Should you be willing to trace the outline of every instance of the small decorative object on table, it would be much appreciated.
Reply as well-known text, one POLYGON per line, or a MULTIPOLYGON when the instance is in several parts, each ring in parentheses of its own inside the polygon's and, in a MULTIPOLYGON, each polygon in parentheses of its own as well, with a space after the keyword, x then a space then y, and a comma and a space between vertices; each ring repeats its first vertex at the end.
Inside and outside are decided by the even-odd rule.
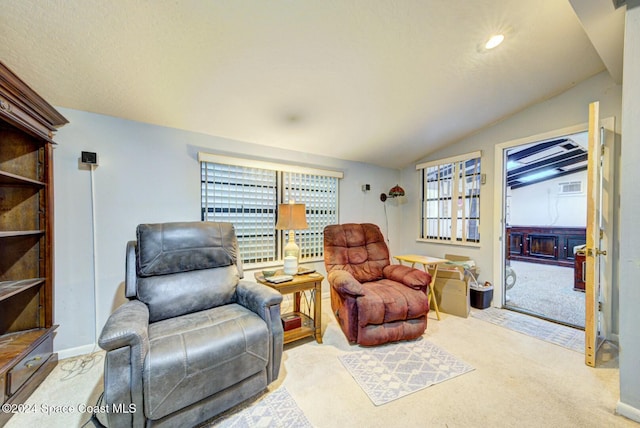
POLYGON ((267 281, 271 283, 277 284, 290 281, 294 278, 293 277, 292 275, 283 274, 281 275, 274 275, 269 277, 263 278, 267 281))
POLYGON ((268 278, 274 276, 276 272, 276 270, 264 270, 263 269, 262 274, 264 278, 268 278))
POLYGON ((302 323, 301 322, 301 318, 299 315, 295 314, 287 314, 282 316, 282 322, 284 331, 288 331, 297 328, 301 327, 302 323))
POLYGON ((284 265, 283 272, 286 274, 292 275, 297 273, 298 266, 297 265, 297 256, 285 256, 284 261, 284 265))

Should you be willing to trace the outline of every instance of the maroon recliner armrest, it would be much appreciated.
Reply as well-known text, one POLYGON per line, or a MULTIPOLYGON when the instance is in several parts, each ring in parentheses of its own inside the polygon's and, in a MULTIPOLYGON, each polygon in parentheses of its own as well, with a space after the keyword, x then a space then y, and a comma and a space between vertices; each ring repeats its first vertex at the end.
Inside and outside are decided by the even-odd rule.
POLYGON ((342 270, 334 270, 328 273, 328 282, 339 294, 343 295, 348 294, 355 297, 364 295, 361 283, 356 280, 349 272, 342 270))
POLYGON ((396 281, 414 289, 426 291, 431 281, 431 275, 422 270, 402 265, 388 265, 383 270, 383 274, 385 278, 396 281))

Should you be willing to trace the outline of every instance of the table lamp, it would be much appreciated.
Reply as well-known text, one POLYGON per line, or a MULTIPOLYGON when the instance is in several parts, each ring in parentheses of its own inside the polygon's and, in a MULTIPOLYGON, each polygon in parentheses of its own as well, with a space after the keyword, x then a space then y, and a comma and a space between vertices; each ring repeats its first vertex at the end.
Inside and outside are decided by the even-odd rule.
POLYGON ((306 211, 305 204, 296 204, 292 201, 286 204, 279 204, 278 209, 278 220, 276 226, 277 230, 289 230, 289 239, 284 248, 284 274, 293 275, 297 273, 300 250, 294 239, 295 230, 305 229, 309 227, 306 220, 306 211))

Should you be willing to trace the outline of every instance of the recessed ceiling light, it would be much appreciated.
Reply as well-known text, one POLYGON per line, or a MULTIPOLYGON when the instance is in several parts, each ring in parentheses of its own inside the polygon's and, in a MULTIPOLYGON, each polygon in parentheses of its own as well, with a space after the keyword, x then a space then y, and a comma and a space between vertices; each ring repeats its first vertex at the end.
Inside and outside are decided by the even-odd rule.
POLYGON ((486 42, 485 47, 487 50, 492 49, 496 47, 502 43, 504 39, 504 35, 500 34, 498 34, 490 37, 490 39, 486 42))

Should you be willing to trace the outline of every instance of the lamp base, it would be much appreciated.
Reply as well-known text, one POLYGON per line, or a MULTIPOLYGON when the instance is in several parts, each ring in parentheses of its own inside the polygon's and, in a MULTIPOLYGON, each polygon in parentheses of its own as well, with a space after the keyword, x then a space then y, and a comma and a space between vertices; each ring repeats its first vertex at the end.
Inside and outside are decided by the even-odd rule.
POLYGON ((284 260, 284 266, 283 270, 284 274, 289 275, 293 275, 297 274, 298 270, 298 267, 297 258, 296 258, 292 256, 287 256, 284 260))
POLYGON ((293 238, 293 234, 291 230, 290 234, 290 238, 288 242, 284 248, 284 273, 288 275, 293 275, 297 274, 298 270, 299 249, 298 245, 294 242, 293 238))

